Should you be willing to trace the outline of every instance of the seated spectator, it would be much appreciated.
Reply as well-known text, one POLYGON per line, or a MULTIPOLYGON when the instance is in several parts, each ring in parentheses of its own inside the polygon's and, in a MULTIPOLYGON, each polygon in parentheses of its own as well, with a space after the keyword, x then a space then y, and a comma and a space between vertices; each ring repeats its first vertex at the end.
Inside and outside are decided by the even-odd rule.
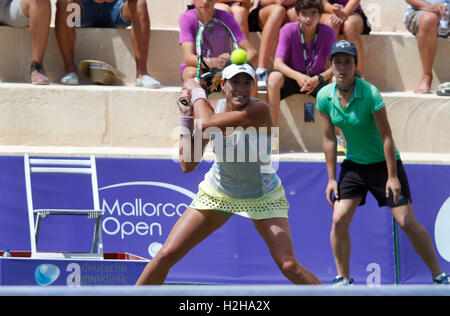
POLYGON ((48 38, 51 15, 51 5, 50 0, 2 0, 0 3, 0 24, 16 27, 23 27, 29 25, 31 38, 32 61, 31 62, 31 80, 32 84, 41 85, 49 84, 49 80, 42 65, 48 38))
POLYGON ((416 36, 418 43, 418 48, 422 66, 422 76, 419 83, 414 92, 421 94, 430 93, 431 85, 433 80, 432 69, 437 49, 437 36, 440 17, 446 15, 447 9, 443 3, 443 0, 405 0, 409 5, 406 10, 404 22, 409 31, 416 36))
POLYGON ((248 39, 249 37, 249 27, 248 22, 249 10, 253 5, 253 0, 241 0, 237 1, 217 0, 215 8, 234 14, 233 15, 239 25, 241 30, 248 39))
POLYGON ((75 28, 68 23, 74 11, 67 5, 72 4, 76 4, 81 6, 80 27, 102 27, 125 28, 131 25, 131 38, 133 45, 135 55, 136 67, 136 76, 135 85, 140 87, 155 88, 160 88, 160 83, 149 75, 147 71, 147 65, 150 37, 150 21, 148 13, 146 0, 57 0, 57 7, 55 27, 55 31, 59 46, 63 57, 65 68, 65 74, 61 80, 61 84, 72 85, 78 85, 79 83, 77 72, 77 68, 74 61, 75 28))
POLYGON ((291 12, 297 0, 260 0, 257 7, 251 11, 249 18, 249 28, 251 32, 261 32, 260 46, 259 49, 258 63, 256 71, 258 81, 257 85, 259 90, 263 91, 267 90, 267 79, 268 73, 267 69, 270 61, 274 54, 277 46, 279 33, 281 27, 284 23, 289 21, 289 16, 293 16, 287 12, 291 12))
POLYGON ((336 37, 340 33, 342 33, 345 39, 354 43, 357 49, 359 58, 358 66, 358 70, 361 77, 364 77, 363 73, 364 59, 363 47, 360 35, 363 34, 369 34, 371 30, 371 27, 365 14, 360 5, 361 0, 323 0, 324 8, 324 14, 322 15, 321 22, 330 25, 336 31, 336 37))
POLYGON ((268 102, 270 106, 274 126, 278 126, 278 120, 281 100, 295 93, 304 93, 315 97, 318 91, 332 78, 332 72, 328 62, 332 45, 336 39, 335 34, 332 28, 324 24, 319 23, 320 17, 323 12, 323 5, 321 0, 299 0, 295 6, 299 22, 293 22, 285 24, 280 31, 279 40, 275 56, 274 69, 269 76, 268 83, 268 102))
MULTIPOLYGON (((180 68, 183 83, 190 79, 195 78, 197 67, 197 57, 195 49, 196 34, 199 28, 199 22, 203 23, 215 17, 226 24, 233 33, 240 48, 244 49, 248 54, 249 61, 253 63, 257 60, 257 51, 252 45, 242 32, 238 24, 232 14, 221 10, 215 9, 216 0, 193 0, 195 8, 182 13, 179 20, 180 30, 180 36, 179 43, 182 49, 184 62, 180 68)), ((208 67, 213 68, 222 69, 230 59, 230 52, 224 52, 217 56, 203 56, 208 67)))

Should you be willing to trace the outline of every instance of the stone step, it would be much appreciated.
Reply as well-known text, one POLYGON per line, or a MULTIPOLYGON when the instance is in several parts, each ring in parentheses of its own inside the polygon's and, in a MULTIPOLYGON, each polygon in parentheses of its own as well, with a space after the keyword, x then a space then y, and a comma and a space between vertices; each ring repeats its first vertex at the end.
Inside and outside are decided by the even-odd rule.
MULTIPOLYGON (((110 87, 91 86, 66 87, 61 85, 35 86, 28 84, 17 84, 5 83, 0 86, 0 146, 111 147, 148 148, 177 148, 179 112, 175 102, 179 92, 179 87, 167 87, 157 90, 150 90, 127 86, 110 87)), ((407 152, 450 153, 450 102, 448 98, 431 95, 419 96, 408 93, 383 93, 386 102, 395 142, 399 150, 407 152)), ((305 102, 314 102, 313 98, 302 95, 295 95, 282 102, 280 120, 280 153, 322 152, 322 130, 318 112, 315 110, 315 123, 304 122, 304 111, 303 106, 305 102)), ((265 94, 258 96, 264 100, 265 94)))
MULTIPOLYGON (((408 33, 381 32, 362 37, 365 48, 365 72, 367 79, 383 91, 412 91, 416 86, 421 75, 421 67, 416 38, 408 33)), ((133 84, 135 79, 135 68, 134 53, 129 34, 129 29, 116 29, 86 28, 78 30, 75 49, 75 62, 85 59, 98 59, 113 65, 126 74, 125 84, 133 84)), ((179 33, 178 29, 157 29, 152 29, 148 66, 149 72, 165 86, 175 86, 180 84, 180 78, 179 67, 182 61, 182 53, 178 43, 179 33)), ((5 44, 0 46, 0 53, 3 58, 0 62, 0 80, 4 82, 30 82, 29 68, 31 57, 30 35, 27 28, 0 27, 0 41, 5 44)), ((44 66, 51 82, 57 83, 64 74, 63 62, 58 47, 53 29, 51 29, 44 62, 44 66)), ((442 82, 450 81, 450 66, 448 54, 450 50, 450 40, 439 38, 438 43, 438 51, 434 67, 433 89, 442 82)), ((250 40, 255 46, 259 48, 259 33, 251 33, 250 40)), ((81 84, 90 84, 89 79, 80 74, 81 84)))

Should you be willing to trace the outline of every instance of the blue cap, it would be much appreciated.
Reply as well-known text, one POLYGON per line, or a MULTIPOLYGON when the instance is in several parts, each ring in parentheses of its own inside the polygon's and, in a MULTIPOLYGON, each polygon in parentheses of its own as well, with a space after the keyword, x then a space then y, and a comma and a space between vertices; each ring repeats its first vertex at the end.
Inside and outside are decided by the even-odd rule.
POLYGON ((358 60, 358 55, 356 47, 353 42, 348 41, 344 40, 342 40, 335 42, 332 46, 331 51, 331 55, 330 53, 331 59, 335 54, 340 53, 344 53, 349 54, 355 57, 356 63, 358 60))

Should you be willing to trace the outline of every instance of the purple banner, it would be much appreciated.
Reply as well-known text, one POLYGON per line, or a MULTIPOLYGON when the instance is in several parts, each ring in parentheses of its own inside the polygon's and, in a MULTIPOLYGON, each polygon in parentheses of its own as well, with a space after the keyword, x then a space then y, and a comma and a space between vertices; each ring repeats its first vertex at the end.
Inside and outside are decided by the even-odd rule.
MULTIPOLYGON (((178 165, 170 160, 97 158, 97 162, 100 202, 105 212, 102 221, 104 252, 126 252, 151 259, 163 244, 173 226, 197 191, 197 186, 212 164, 203 161, 196 170, 189 174, 182 173, 178 165)), ((257 232, 251 220, 235 216, 221 228, 195 248, 170 271, 166 282, 184 283, 267 284, 288 283, 273 261, 264 242, 257 232)), ((289 215, 292 235, 296 254, 301 264, 313 271, 324 282, 329 283, 336 274, 329 238, 332 215, 332 209, 324 198, 327 179, 325 163, 281 162, 278 173, 283 183, 291 209, 289 215)), ((357 284, 392 284, 396 282, 395 249, 392 216, 388 208, 378 208, 376 201, 369 195, 366 204, 357 211, 350 229, 352 240, 351 273, 357 284)), ((23 157, 0 157, 0 170, 2 177, 0 183, 0 249, 29 250, 29 236, 23 162, 23 157)), ((93 232, 94 221, 83 217, 51 216, 43 220, 38 247, 39 251, 89 251, 93 232)), ((88 181, 71 175, 69 180, 62 175, 48 180, 43 176, 32 180, 36 183, 33 191, 35 207, 61 207, 68 208, 87 207, 91 203, 88 181)), ((408 167, 415 208, 425 210, 430 195, 439 206, 429 220, 434 223, 437 212, 448 194, 448 187, 442 187, 443 173, 448 172, 449 166, 412 166, 408 167), (427 182, 429 193, 425 196, 416 193, 417 179, 428 173, 434 178, 441 177, 442 182, 427 182)), ((426 271, 402 268, 413 254, 407 253, 400 234, 400 264, 401 282, 407 282, 402 273, 410 271, 419 277, 429 276, 426 271)), ((444 265, 448 269, 448 262, 441 258, 444 265)))
POLYGON ((0 258, 0 285, 37 285, 42 286, 57 285, 61 285, 77 287, 79 286, 110 285, 134 285, 147 262, 134 260, 72 260, 70 259, 62 260, 19 258, 0 258))
MULTIPOLYGON (((429 232, 433 240, 440 265, 443 271, 449 273, 450 271, 450 166, 438 165, 405 165, 411 187, 414 212, 417 219, 429 232)), ((399 230, 398 238, 399 246, 399 282, 403 284, 429 284, 432 280, 430 271, 415 251, 405 233, 399 230)))

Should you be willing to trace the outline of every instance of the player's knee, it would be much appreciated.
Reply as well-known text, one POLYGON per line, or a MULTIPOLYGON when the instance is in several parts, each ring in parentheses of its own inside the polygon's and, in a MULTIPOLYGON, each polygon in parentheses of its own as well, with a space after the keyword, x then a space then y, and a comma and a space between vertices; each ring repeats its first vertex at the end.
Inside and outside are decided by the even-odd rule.
POLYGON ((409 234, 409 233, 413 233, 413 234, 419 230, 419 223, 414 219, 407 216, 401 218, 397 218, 396 220, 401 229, 405 232, 409 234))
POLYGON ((165 247, 161 248, 153 259, 158 265, 161 265, 167 267, 171 267, 178 261, 176 253, 170 249, 164 248, 165 247))
POLYGON ((334 214, 332 220, 332 230, 338 232, 344 232, 348 231, 350 224, 351 220, 348 219, 345 215, 339 214, 340 215, 334 214))
POLYGON ((282 260, 279 265, 282 273, 287 277, 297 275, 299 272, 299 265, 295 258, 287 258, 283 260, 282 260))

